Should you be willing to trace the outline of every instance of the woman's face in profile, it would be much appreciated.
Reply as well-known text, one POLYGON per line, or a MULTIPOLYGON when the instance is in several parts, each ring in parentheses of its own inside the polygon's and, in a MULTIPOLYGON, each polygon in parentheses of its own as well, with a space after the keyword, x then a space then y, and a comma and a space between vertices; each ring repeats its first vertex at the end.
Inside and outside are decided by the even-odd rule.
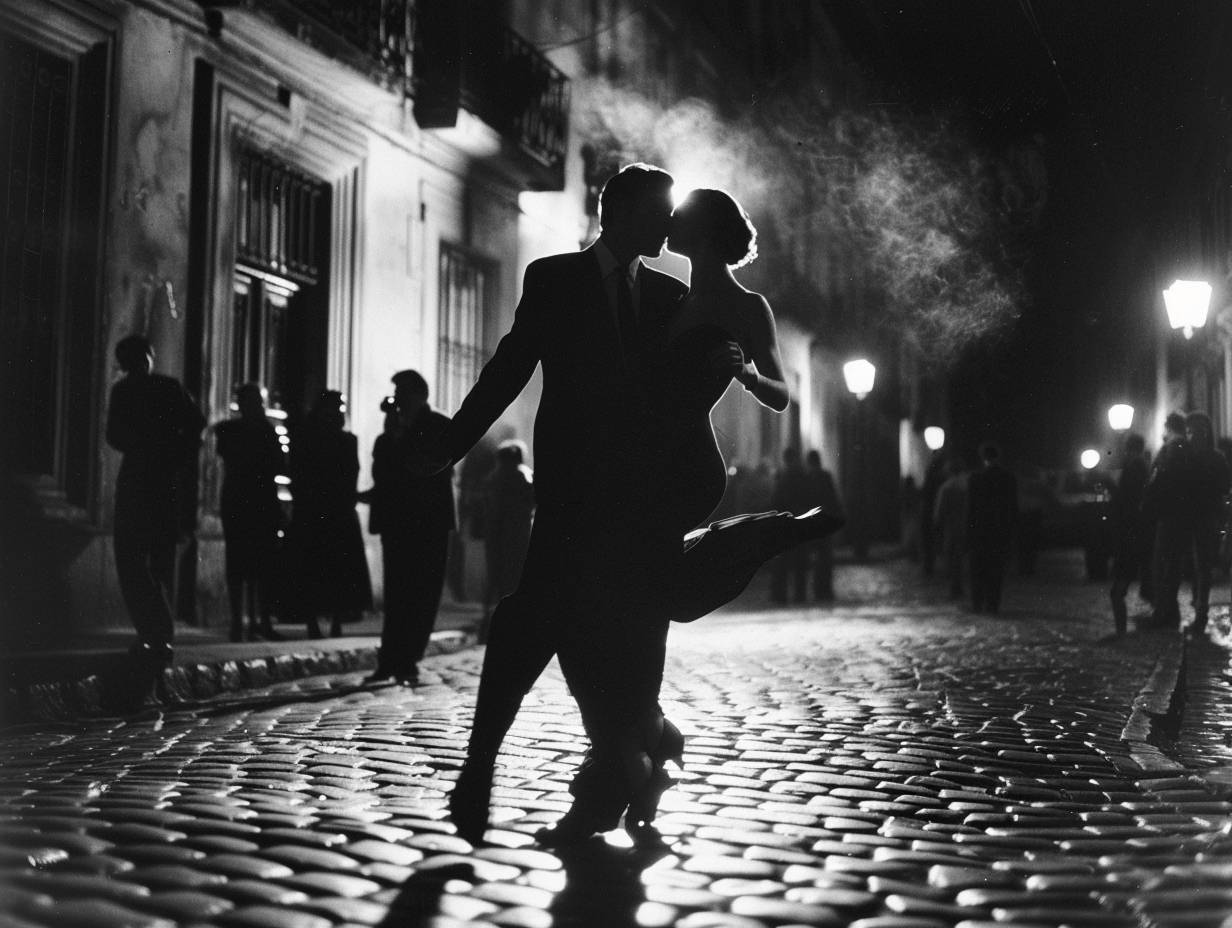
POLYGON ((690 258, 696 253, 703 238, 700 227, 698 210, 687 201, 674 211, 670 225, 667 246, 670 251, 690 258))

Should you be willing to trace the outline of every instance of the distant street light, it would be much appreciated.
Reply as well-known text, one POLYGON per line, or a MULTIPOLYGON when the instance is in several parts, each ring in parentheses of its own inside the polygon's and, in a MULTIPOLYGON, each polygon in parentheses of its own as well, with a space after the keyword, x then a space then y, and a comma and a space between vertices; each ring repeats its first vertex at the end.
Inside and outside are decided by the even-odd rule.
POLYGON ((1186 339, 1191 338, 1195 329, 1203 327, 1206 321, 1212 292, 1211 285, 1203 281, 1190 281, 1177 279, 1163 294, 1170 326, 1174 329, 1182 329, 1186 339))
POLYGON ((1115 404, 1108 409, 1108 419, 1110 426, 1114 431, 1121 432, 1127 431, 1132 426, 1134 414, 1134 407, 1127 404, 1115 404))
POLYGON ((945 441, 945 429, 935 426, 929 426, 924 429, 923 435, 926 446, 932 451, 937 451, 944 447, 945 441))
POLYGON ((872 390, 875 382, 876 369, 874 365, 866 359, 861 358, 846 362, 842 368, 847 389, 859 400, 863 400, 872 390))
POLYGON ((1083 468, 1087 470, 1091 470, 1098 466, 1102 457, 1099 451, 1094 449, 1085 449, 1080 456, 1080 462, 1083 468))
POLYGON ((872 390, 875 382, 876 367, 865 358, 847 361, 842 368, 847 388, 857 399, 857 432, 855 445, 856 457, 856 488, 857 498, 851 525, 851 535, 854 555, 857 561, 865 561, 868 555, 867 468, 866 459, 867 415, 863 401, 872 390))

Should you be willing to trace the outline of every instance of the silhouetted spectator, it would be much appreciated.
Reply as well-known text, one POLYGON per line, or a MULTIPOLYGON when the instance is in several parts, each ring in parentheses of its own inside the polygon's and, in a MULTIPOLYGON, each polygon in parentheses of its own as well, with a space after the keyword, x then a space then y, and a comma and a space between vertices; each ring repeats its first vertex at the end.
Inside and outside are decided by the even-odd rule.
POLYGON ((368 678, 368 683, 392 678, 407 686, 418 682, 418 662, 422 658, 434 626, 444 584, 450 533, 456 526, 451 467, 424 477, 424 446, 442 434, 450 418, 429 408, 427 383, 419 373, 409 369, 394 375, 396 418, 391 428, 377 438, 373 452, 372 526, 382 540, 384 591, 384 621, 377 668, 368 678))
POLYGON ((487 574, 487 585, 485 595, 485 616, 490 606, 517 588, 528 548, 535 505, 532 471, 524 462, 525 444, 517 440, 509 440, 500 444, 495 455, 495 465, 485 486, 484 533, 487 574))
POLYGON ((1183 414, 1172 412, 1165 418, 1164 443, 1156 457, 1145 494, 1144 512, 1154 523, 1153 577, 1153 598, 1154 610, 1149 624, 1156 627, 1179 629, 1180 616, 1177 599, 1184 559, 1191 549, 1192 537, 1190 456, 1186 440, 1186 423, 1183 414))
POLYGON ((920 524, 921 566, 924 577, 931 577, 934 572, 937 551, 940 547, 940 531, 936 526, 934 516, 938 491, 949 475, 944 454, 940 450, 932 452, 921 487, 920 524))
MULTIPOLYGON (((783 450, 782 465, 776 476, 771 504, 773 509, 800 515, 811 507, 811 490, 809 478, 803 467, 799 447, 789 446, 783 450)), ((775 558, 772 564, 772 600, 778 603, 789 603, 789 587, 796 601, 805 601, 808 570, 808 546, 800 545, 775 558)))
POLYGON ((900 486, 900 497, 901 541, 903 551, 910 560, 918 563, 921 558, 921 493, 914 476, 909 474, 904 477, 900 486))
POLYGON ((1147 527, 1143 521, 1142 505, 1149 474, 1144 453, 1145 441, 1139 434, 1128 434, 1125 440, 1121 474, 1111 493, 1109 509, 1109 526, 1112 542, 1112 583, 1110 595, 1116 634, 1123 635, 1127 630, 1127 613, 1126 596, 1129 586, 1142 578, 1148 569, 1147 527))
MULTIPOLYGON (((832 474, 823 467, 819 450, 814 449, 807 452, 805 469, 808 486, 808 499, 806 509, 818 505, 826 512, 836 516, 843 516, 842 506, 832 474)), ((834 573, 832 538, 828 536, 808 544, 799 546, 812 560, 812 585, 814 598, 819 601, 828 602, 834 599, 833 577, 834 573)))
POLYGON ((215 425, 216 447, 224 469, 220 508, 225 544, 225 568, 231 619, 230 638, 234 643, 243 640, 245 611, 248 616, 248 636, 250 640, 279 638, 271 623, 273 573, 282 518, 276 477, 285 471, 284 455, 275 430, 266 417, 265 390, 259 383, 248 383, 236 389, 237 416, 215 425))
POLYGON ((1222 505, 1231 481, 1227 459, 1215 448, 1211 420, 1204 412, 1191 412, 1186 416, 1187 440, 1190 449, 1192 552, 1195 619, 1193 625, 1194 635, 1204 635, 1208 618, 1212 575, 1216 562, 1222 526, 1222 505))
POLYGON ((1035 572, 1041 542, 1044 514, 1048 499, 1048 488, 1036 469, 1032 468, 1024 473, 1019 480, 1018 501, 1019 515, 1017 531, 1019 572, 1024 576, 1032 576, 1035 572))
POLYGON ((115 487, 114 550, 121 592, 138 636, 133 653, 159 661, 171 661, 174 626, 169 602, 177 537, 181 472, 193 463, 206 422, 198 406, 175 378, 153 373, 154 351, 146 337, 131 334, 115 346, 115 356, 125 376, 112 387, 105 435, 109 445, 124 454, 115 487))
POLYGON ((970 475, 968 483, 968 543, 970 554, 972 604, 974 611, 994 614, 999 610, 1007 562, 1012 549, 1017 512, 1017 479, 1002 463, 1000 447, 994 442, 984 442, 979 449, 983 467, 970 475))
POLYGON ((933 510, 933 530, 937 538, 945 567, 949 596, 955 599, 962 598, 964 586, 963 580, 967 541, 967 529, 968 475, 962 459, 954 456, 946 464, 946 478, 938 487, 933 510))
POLYGON ((340 637, 344 623, 356 621, 372 606, 371 585, 356 506, 359 465, 357 438, 345 428, 346 402, 340 391, 326 390, 319 396, 303 428, 297 432, 292 448, 293 515, 290 533, 296 614, 305 621, 309 638, 322 638, 317 616, 331 616, 331 637, 340 637))

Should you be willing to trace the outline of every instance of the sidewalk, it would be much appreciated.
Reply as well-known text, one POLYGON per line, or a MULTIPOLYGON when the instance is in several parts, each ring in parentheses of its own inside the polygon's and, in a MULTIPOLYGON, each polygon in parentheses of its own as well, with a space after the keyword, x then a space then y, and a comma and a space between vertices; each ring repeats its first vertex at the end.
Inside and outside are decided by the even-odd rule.
MULTIPOLYGON (((283 640, 231 643, 224 632, 181 626, 177 630, 174 664, 164 669, 141 667, 127 652, 134 638, 130 629, 106 630, 73 640, 65 648, 0 654, 0 726, 29 721, 58 721, 84 716, 129 711, 140 705, 173 704, 208 698, 219 694, 312 675, 351 672, 375 668, 382 618, 372 613, 359 622, 344 626, 343 638, 309 639, 303 626, 278 624, 274 627, 283 640)), ((443 603, 426 653, 431 656, 476 644, 483 607, 476 603, 443 603)))

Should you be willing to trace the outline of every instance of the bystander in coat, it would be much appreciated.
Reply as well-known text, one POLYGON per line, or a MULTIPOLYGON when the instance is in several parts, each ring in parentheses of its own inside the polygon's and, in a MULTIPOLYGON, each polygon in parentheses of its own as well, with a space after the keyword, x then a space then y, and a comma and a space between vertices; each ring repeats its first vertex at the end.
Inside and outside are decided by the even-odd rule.
POLYGON ((393 679, 406 686, 418 683, 418 664, 425 652, 436 619, 444 584, 450 534, 456 526, 452 467, 424 477, 423 455, 426 443, 440 438, 450 418, 430 408, 428 384, 417 371, 407 370, 394 375, 393 422, 374 444, 371 526, 381 536, 384 591, 384 620, 377 667, 366 682, 393 679))
MULTIPOLYGON (((782 465, 776 475, 772 500, 772 509, 798 514, 805 512, 812 506, 810 480, 804 469, 799 447, 789 446, 782 453, 782 465)), ((800 545, 772 560, 771 595, 774 602, 783 604, 790 601, 793 593, 796 601, 805 601, 808 575, 808 546, 800 545)))
POLYGON ((1186 441, 1186 423, 1183 414, 1174 411, 1165 418, 1164 443, 1155 459, 1144 497, 1144 513, 1154 524, 1153 565, 1153 612, 1148 624, 1157 628, 1179 629, 1180 619, 1178 599, 1180 582, 1186 559, 1192 551, 1192 484, 1189 448, 1186 441))
POLYGON ((932 530, 936 535, 946 574, 949 597, 956 600, 963 596, 965 564, 967 545, 967 510, 968 476, 966 466, 960 457, 954 456, 949 459, 946 465, 947 478, 938 486, 933 508, 932 530))
POLYGON ((1204 412, 1191 412, 1186 417, 1187 443, 1190 449, 1192 551, 1193 565, 1193 598, 1195 614, 1192 630, 1194 635, 1205 635, 1208 621, 1212 576, 1216 563, 1223 524, 1223 502, 1231 483, 1228 461, 1215 447, 1211 420, 1204 412))
POLYGON ((182 477, 195 459, 206 422, 199 408, 181 384, 172 377, 153 373, 154 350, 146 337, 131 334, 115 346, 115 356, 124 375, 111 390, 105 434, 109 445, 123 454, 116 485, 114 519, 114 553, 121 592, 137 634, 133 655, 167 663, 173 656, 174 625, 169 602, 173 582, 175 547, 180 531, 181 494, 190 491, 182 477))
POLYGON ((1128 623, 1127 591, 1132 583, 1141 581, 1148 569, 1149 544, 1147 536, 1149 527, 1144 521, 1142 506, 1149 474, 1144 452, 1146 443, 1140 434, 1128 434, 1125 439, 1120 476, 1112 490, 1108 510, 1112 552, 1112 581, 1110 596, 1116 634, 1125 635, 1128 623))
POLYGON ((484 519, 484 534, 487 580, 484 601, 486 618, 494 604, 517 588, 528 549, 535 505, 532 470, 525 464, 525 444, 516 438, 500 443, 495 454, 495 465, 485 484, 484 519))
POLYGON ((356 621, 372 606, 371 586, 362 533, 356 509, 359 465, 357 436, 345 429, 346 405, 342 392, 327 389, 319 396, 304 426, 296 432, 291 452, 293 505, 290 541, 295 582, 293 593, 297 618, 305 622, 309 638, 322 638, 318 617, 326 614, 331 618, 330 637, 341 637, 344 624, 356 621))
MULTIPOLYGON (((835 481, 831 473, 823 467, 820 452, 813 448, 807 453, 805 472, 808 488, 808 497, 805 510, 819 505, 825 512, 843 518, 843 511, 835 481)), ((828 603, 834 599, 834 558, 832 540, 830 535, 816 541, 800 546, 812 560, 812 593, 815 600, 828 603)), ((799 510, 792 511, 799 515, 799 510)))
POLYGON ((244 616, 248 616, 248 640, 278 639, 271 622, 274 575, 282 518, 276 478, 286 471, 285 458, 278 436, 266 415, 266 390, 258 383, 246 383, 235 390, 238 415, 214 426, 217 453, 224 464, 220 508, 225 546, 225 571, 231 620, 230 638, 234 643, 244 639, 244 616))
POLYGON ((1017 510, 1017 478, 1002 464, 1000 447, 994 442, 984 442, 980 448, 982 467, 971 474, 968 485, 968 540, 970 559, 972 608, 976 612, 997 613, 1000 607, 1007 562, 1013 547, 1017 510))

